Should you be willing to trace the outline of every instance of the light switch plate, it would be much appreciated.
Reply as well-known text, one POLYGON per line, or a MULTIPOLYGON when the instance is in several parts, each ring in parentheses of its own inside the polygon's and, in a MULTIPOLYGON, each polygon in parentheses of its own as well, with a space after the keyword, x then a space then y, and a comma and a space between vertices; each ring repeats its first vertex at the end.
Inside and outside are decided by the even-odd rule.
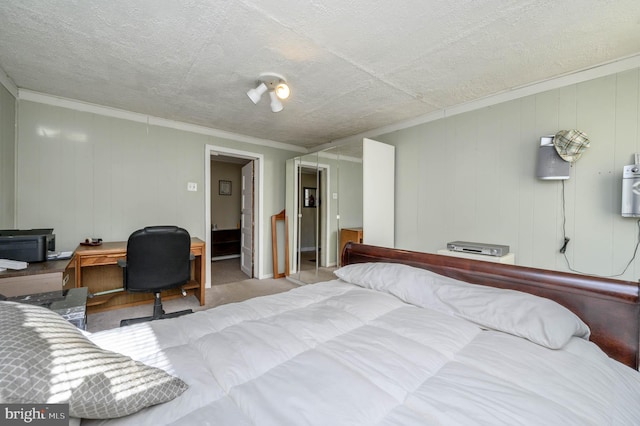
POLYGON ((197 183, 193 182, 188 182, 187 186, 187 190, 190 191, 197 191, 197 183))

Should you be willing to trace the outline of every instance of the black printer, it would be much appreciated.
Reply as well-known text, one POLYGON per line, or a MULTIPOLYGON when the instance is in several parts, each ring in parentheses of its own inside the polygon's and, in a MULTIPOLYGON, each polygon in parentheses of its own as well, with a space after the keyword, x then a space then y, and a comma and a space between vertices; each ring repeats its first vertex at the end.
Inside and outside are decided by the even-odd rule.
POLYGON ((16 229, 0 230, 0 259, 5 259, 22 261, 27 262, 41 262, 47 260, 48 251, 55 251, 55 234, 53 234, 53 229, 47 228, 34 229, 22 230, 16 229))

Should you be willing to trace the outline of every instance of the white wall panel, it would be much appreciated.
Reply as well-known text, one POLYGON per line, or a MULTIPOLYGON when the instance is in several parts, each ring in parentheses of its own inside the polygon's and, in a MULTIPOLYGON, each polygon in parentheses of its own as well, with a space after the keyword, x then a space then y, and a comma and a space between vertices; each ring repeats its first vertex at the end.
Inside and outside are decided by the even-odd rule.
POLYGON ((529 139, 532 152, 531 160, 526 165, 526 169, 529 176, 528 180, 532 182, 534 201, 533 207, 534 211, 533 219, 534 223, 533 248, 533 262, 543 264, 555 264, 555 254, 561 246, 562 240, 557 226, 561 215, 561 205, 555 201, 559 199, 561 192, 561 181, 536 181, 535 176, 535 166, 540 136, 554 134, 559 130, 558 123, 558 91, 549 91, 534 96, 535 108, 535 115, 530 117, 533 121, 532 133, 538 133, 529 139))
MULTIPOLYGON (((620 273, 633 254, 637 233, 636 220, 620 216, 621 167, 631 163, 634 153, 640 151, 640 69, 634 69, 445 118, 377 137, 381 141, 396 145, 397 161, 396 247, 435 252, 453 239, 508 244, 516 255, 516 264, 559 270, 570 269, 559 250, 562 244, 563 212, 561 183, 557 181, 542 181, 535 178, 535 161, 540 137, 560 130, 576 128, 588 133, 592 147, 572 166, 569 180, 565 181, 566 217, 566 233, 571 240, 566 253, 572 268, 588 273, 608 276, 620 273), (418 187, 414 199, 402 189, 418 187)), ((622 278, 636 280, 640 269, 640 260, 636 261, 622 278)))
POLYGON ((478 236, 484 241, 496 244, 508 244, 500 235, 505 223, 499 207, 502 196, 500 191, 501 183, 501 152, 498 137, 500 129, 499 108, 491 107, 479 111, 477 124, 475 166, 473 180, 477 186, 477 197, 475 201, 474 229, 483 229, 485 236, 478 236), (490 227, 482 227, 485 223, 494 225, 490 227), (487 187, 493 187, 495 190, 488 190, 487 187))
MULTIPOLYGON (((54 227, 58 250, 72 250, 87 236, 101 237, 106 241, 126 240, 130 233, 141 227, 158 224, 175 224, 186 228, 193 236, 205 239, 205 207, 203 155, 205 145, 212 144, 265 153, 264 214, 267 219, 284 207, 284 187, 285 159, 295 156, 295 152, 228 140, 213 136, 75 110, 24 100, 19 103, 17 158, 16 225, 21 228, 54 227), (198 192, 187 191, 187 182, 197 182, 198 192)), ((264 254, 263 265, 271 265, 271 246, 264 238, 262 250, 264 254)))
MULTIPOLYGON (((513 176, 518 176, 522 173, 521 166, 512 159, 522 155, 521 147, 518 146, 517 139, 513 135, 518 133, 520 119, 519 109, 511 108, 504 104, 494 106, 495 115, 501 117, 495 138, 498 147, 499 161, 495 168, 499 171, 498 181, 493 184, 497 186, 496 196, 498 195, 497 203, 493 206, 493 210, 498 212, 501 225, 497 227, 497 233, 493 240, 509 245, 514 252, 518 250, 519 241, 517 237, 519 233, 520 203, 518 196, 521 179, 514 179, 513 176), (504 196, 500 194, 510 194, 504 196)), ((480 239, 488 238, 484 236, 480 239)))
MULTIPOLYGON (((616 165, 634 164, 633 153, 640 152, 640 104, 639 100, 640 86, 640 81, 637 70, 617 74, 615 116, 615 143, 613 156, 614 162, 613 180, 611 190, 614 196, 612 200, 612 210, 617 211, 621 205, 621 190, 622 168, 616 165)), ((638 232, 630 232, 628 224, 634 220, 628 218, 620 221, 612 220, 612 238, 615 243, 612 252, 612 270, 617 272, 623 270, 631 257, 630 253, 636 242, 638 232)))
POLYGON ((610 200, 612 196, 611 186, 613 165, 614 130, 615 88, 615 75, 576 85, 576 128, 586 131, 592 142, 588 151, 572 168, 572 181, 567 187, 574 195, 572 202, 573 210, 567 220, 571 227, 570 233, 572 250, 567 253, 573 269, 598 274, 610 274, 612 246, 611 233, 611 222, 613 218, 620 215, 619 209, 612 209, 610 200))
POLYGON ((15 128, 16 106, 15 97, 0 83, 0 229, 13 228, 14 224, 15 192, 15 128))
MULTIPOLYGON (((463 235, 469 235, 471 230, 475 227, 475 217, 479 182, 474 178, 478 167, 477 160, 477 141, 475 137, 475 131, 478 117, 470 115, 461 115, 454 117, 454 139, 450 141, 455 148, 455 167, 451 168, 450 176, 452 180, 452 185, 449 195, 453 209, 450 214, 453 220, 452 227, 456 234, 463 235)), ((454 239, 463 239, 456 236, 454 239)))
POLYGON ((518 171, 508 178, 518 180, 519 184, 516 192, 505 196, 510 196, 518 198, 519 202, 518 242, 519 250, 514 252, 516 256, 516 262, 521 264, 530 265, 534 264, 534 242, 535 234, 534 221, 535 217, 534 176, 535 164, 540 135, 536 129, 534 120, 536 108, 535 97, 528 97, 523 99, 509 102, 508 106, 519 112, 518 129, 512 129, 513 133, 511 135, 514 144, 518 150, 509 157, 511 161, 518 165, 518 171))
POLYGON ((386 247, 394 247, 395 239, 395 147, 390 145, 364 138, 363 145, 363 243, 386 247))
MULTIPOLYGON (((421 176, 420 163, 428 167, 432 165, 431 157, 423 155, 421 143, 413 144, 401 153, 396 152, 396 163, 403 166, 396 168, 396 180, 404 182, 404 186, 396 191, 396 195, 395 202, 403 206, 403 222, 395 221, 395 237, 406 242, 406 248, 418 247, 421 237, 416 231, 420 218, 417 211, 424 211, 423 216, 427 216, 434 210, 426 208, 420 209, 422 193, 425 193, 425 188, 429 188, 429 182, 424 182, 421 176)), ((409 132, 404 137, 413 137, 413 132, 409 132)), ((429 137, 432 140, 438 140, 437 136, 429 137)))
MULTIPOLYGON (((423 187, 418 195, 420 202, 420 210, 414 213, 418 216, 418 229, 412 231, 421 237, 415 249, 419 249, 425 241, 438 240, 446 237, 454 226, 454 217, 452 213, 451 204, 446 201, 456 197, 443 182, 448 182, 449 178, 455 173, 449 164, 440 160, 443 156, 449 158, 456 153, 457 147, 448 143, 448 129, 444 124, 432 128, 434 139, 422 139, 421 150, 422 158, 429 158, 429 164, 425 164, 420 161, 416 167, 420 171, 423 187), (434 228, 427 225, 431 223, 439 223, 443 226, 434 228), (438 141, 434 152, 432 148, 431 140, 438 141), (442 209, 447 205, 450 209, 442 209)), ((400 162, 397 168, 402 168, 400 162)))

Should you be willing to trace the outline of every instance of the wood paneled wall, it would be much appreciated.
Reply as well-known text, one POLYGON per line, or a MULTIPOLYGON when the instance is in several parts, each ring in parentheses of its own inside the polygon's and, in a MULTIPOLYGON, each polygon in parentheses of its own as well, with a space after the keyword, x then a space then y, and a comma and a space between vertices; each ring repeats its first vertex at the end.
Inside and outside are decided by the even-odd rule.
MULTIPOLYGON (((375 138, 396 145, 396 247, 431 252, 444 248, 448 241, 465 240, 509 245, 516 256, 516 264, 559 270, 573 269, 590 274, 615 275, 621 273, 633 255, 638 229, 635 219, 620 216, 622 167, 633 162, 633 154, 640 151, 640 68, 533 95, 430 122, 375 138), (566 211, 563 216, 562 185, 560 181, 540 181, 534 176, 539 137, 574 128, 587 132, 592 146, 571 168, 570 179, 565 182, 566 211), (571 240, 566 253, 569 265, 561 253, 564 217, 566 233, 571 240)), ((637 258, 621 278, 636 281, 640 272, 640 262, 637 258)))
POLYGON ((16 101, 14 97, 5 87, 0 84, 0 228, 11 228, 14 226, 15 192, 15 135, 16 101))

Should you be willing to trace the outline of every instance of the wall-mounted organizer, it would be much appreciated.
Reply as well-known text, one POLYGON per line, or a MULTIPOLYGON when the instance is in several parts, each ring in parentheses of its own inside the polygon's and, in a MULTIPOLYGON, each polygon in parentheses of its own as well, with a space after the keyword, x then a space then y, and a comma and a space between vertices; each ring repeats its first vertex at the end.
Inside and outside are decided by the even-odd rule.
POLYGON ((569 179, 570 171, 570 163, 562 159, 557 152, 553 142, 554 135, 541 137, 537 156, 536 173, 537 178, 544 180, 564 180, 569 179))

